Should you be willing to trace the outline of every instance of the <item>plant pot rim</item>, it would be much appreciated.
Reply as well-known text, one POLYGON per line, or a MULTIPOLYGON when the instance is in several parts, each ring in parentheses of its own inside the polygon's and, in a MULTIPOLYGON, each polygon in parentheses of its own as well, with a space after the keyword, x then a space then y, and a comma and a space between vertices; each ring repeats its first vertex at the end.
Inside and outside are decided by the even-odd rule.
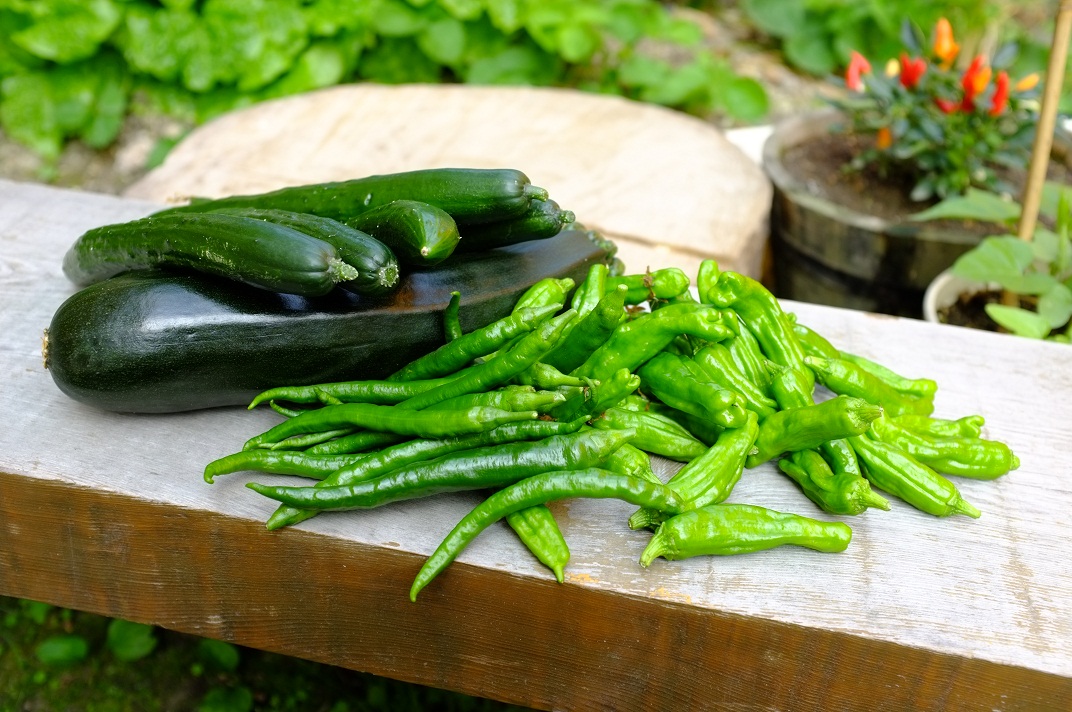
POLYGON ((928 286, 924 294, 923 307, 923 317, 927 322, 944 324, 939 315, 939 310, 949 306, 955 302, 960 294, 987 290, 997 288, 997 285, 967 279, 954 275, 951 269, 946 269, 939 274, 928 286))

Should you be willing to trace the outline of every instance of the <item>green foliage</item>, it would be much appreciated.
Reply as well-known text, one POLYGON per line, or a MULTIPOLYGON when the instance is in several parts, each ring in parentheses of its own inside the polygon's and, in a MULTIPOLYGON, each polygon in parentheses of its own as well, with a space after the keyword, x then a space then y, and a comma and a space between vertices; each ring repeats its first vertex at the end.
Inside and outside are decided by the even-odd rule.
POLYGON ((43 665, 56 667, 70 665, 80 662, 85 659, 89 651, 88 644, 84 637, 76 635, 54 635, 42 641, 35 649, 35 656, 43 665))
POLYGON ((571 86, 648 101, 705 115, 715 113, 751 122, 767 113, 767 94, 757 82, 737 76, 724 60, 697 47, 701 30, 654 0, 202 0, 0 0, 0 128, 51 161, 72 137, 99 148, 113 141, 134 104, 197 123, 255 102, 352 81, 392 83, 441 82, 571 86), (652 40, 670 45, 685 58, 675 64, 645 59, 639 49, 641 42, 652 40))
MULTIPOLYGON (((1056 230, 1039 227, 1030 242, 1011 235, 985 237, 976 247, 960 256, 951 268, 953 274, 964 279, 995 285, 1034 306, 1034 310, 1000 304, 989 304, 985 307, 987 315, 998 324, 1014 334, 1039 339, 1043 338, 1068 343, 1072 334, 1072 253, 1072 191, 1064 189, 1056 200, 1043 201, 1042 213, 1056 222, 1056 230)), ((977 200, 972 204, 981 208, 973 215, 964 199, 950 198, 927 211, 932 219, 949 216, 971 219, 992 220, 993 207, 998 201, 1015 210, 1015 215, 1005 222, 1013 223, 1019 216, 1020 206, 993 196, 986 200, 977 200), (943 209, 947 203, 955 203, 955 208, 943 209)), ((1050 185, 1048 192, 1052 195, 1057 188, 1050 185)))
POLYGON ((117 659, 124 662, 131 662, 142 659, 148 655, 155 649, 157 642, 153 626, 126 621, 118 619, 114 619, 109 623, 106 641, 108 648, 117 659))

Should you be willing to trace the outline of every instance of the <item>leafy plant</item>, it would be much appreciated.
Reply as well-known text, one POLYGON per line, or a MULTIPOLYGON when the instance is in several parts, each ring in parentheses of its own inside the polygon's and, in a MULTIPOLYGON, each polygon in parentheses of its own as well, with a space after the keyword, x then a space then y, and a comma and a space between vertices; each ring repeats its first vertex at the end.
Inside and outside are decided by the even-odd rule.
POLYGON ((755 120, 767 113, 767 95, 757 81, 738 76, 724 59, 700 48, 700 28, 652 0, 221 0, 0 0, 0 128, 51 161, 73 137, 100 148, 114 141, 126 115, 133 111, 158 111, 195 123, 251 103, 351 81, 558 85, 626 96, 702 114, 717 112, 741 120, 755 120), (673 62, 649 56, 640 46, 653 42, 666 44, 683 58, 673 62))
POLYGON ((1014 45, 1004 45, 990 58, 977 54, 963 73, 952 66, 960 50, 948 21, 940 17, 929 45, 925 49, 922 33, 906 20, 902 33, 906 49, 882 71, 872 71, 871 64, 862 54, 854 53, 844 77, 849 96, 831 102, 849 117, 848 132, 874 136, 874 147, 856 154, 850 167, 876 166, 882 173, 905 175, 913 184, 911 199, 920 201, 963 193, 974 186, 1000 190, 999 167, 1017 168, 1027 164, 1037 121, 1037 74, 1014 81, 1006 70, 1018 51, 1014 45))
MULTIPOLYGON (((1055 230, 1038 227, 1031 241, 1025 241, 1013 235, 997 235, 984 238, 979 244, 959 257, 951 268, 951 273, 964 279, 997 286, 1031 308, 994 303, 985 305, 986 314, 996 323, 1016 335, 1072 343, 1072 212, 1072 191, 1050 184, 1045 192, 1041 212, 1055 221, 1055 230)), ((1020 216, 1020 205, 981 191, 976 191, 966 197, 949 199, 918 215, 918 219, 956 218, 979 219, 1012 225, 1020 216)))

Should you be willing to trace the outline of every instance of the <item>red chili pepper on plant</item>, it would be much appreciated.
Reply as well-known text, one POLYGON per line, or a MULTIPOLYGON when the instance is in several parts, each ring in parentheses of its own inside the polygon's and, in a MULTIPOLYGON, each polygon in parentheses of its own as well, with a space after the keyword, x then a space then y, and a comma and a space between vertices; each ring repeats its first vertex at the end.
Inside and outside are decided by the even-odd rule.
POLYGON ((1008 102, 1009 94, 1009 78, 1007 72, 1000 71, 995 81, 995 91, 991 100, 991 106, 989 112, 990 116, 998 116, 1004 111, 1008 102))
POLYGON ((991 68, 985 64, 986 58, 980 55, 974 58, 962 78, 962 86, 964 94, 961 104, 961 108, 966 111, 972 111, 974 107, 974 99, 985 90, 990 81, 992 74, 991 68))
POLYGON ((908 89, 914 88, 919 82, 926 71, 927 66, 925 60, 921 58, 910 59, 906 53, 902 52, 900 56, 900 81, 903 86, 908 89))
POLYGON ((845 78, 847 88, 853 91, 860 92, 864 91, 864 85, 862 79, 862 75, 871 72, 871 66, 867 59, 858 52, 854 50, 851 55, 845 78))

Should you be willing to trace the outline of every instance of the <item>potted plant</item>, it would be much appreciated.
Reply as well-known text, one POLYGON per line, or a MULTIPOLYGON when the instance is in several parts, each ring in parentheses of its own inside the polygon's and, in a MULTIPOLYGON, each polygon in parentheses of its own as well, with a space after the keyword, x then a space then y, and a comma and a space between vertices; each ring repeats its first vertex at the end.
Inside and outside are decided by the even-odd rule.
MULTIPOLYGON (((1055 227, 1037 227, 1030 242, 1010 234, 989 236, 957 259, 951 267, 940 274, 927 289, 924 300, 924 318, 930 321, 1012 333, 1020 336, 1068 343, 1072 341, 1072 194, 1051 184, 1045 192, 1040 211, 1055 227)), ((999 210, 1005 210, 1005 221, 1009 227, 1019 218, 1020 206, 990 194, 977 193, 944 201, 920 217, 951 215, 966 217, 985 215, 993 219, 999 210)))
MULTIPOLYGON (((1012 45, 1001 47, 990 58, 979 54, 964 66, 956 66, 960 51, 948 22, 940 20, 927 41, 907 22, 902 33, 905 48, 899 57, 875 68, 863 54, 854 53, 841 83, 846 94, 827 111, 794 118, 777 126, 764 148, 764 166, 775 187, 771 226, 775 287, 779 296, 919 317, 924 289, 939 273, 996 228, 980 221, 912 221, 911 216, 942 198, 960 195, 974 186, 999 191, 1016 190, 1029 156, 1037 118, 1037 75, 1015 78, 1009 74, 1016 52, 1012 45)), ((1056 142, 1054 166, 1072 166, 1068 143, 1056 142)))

